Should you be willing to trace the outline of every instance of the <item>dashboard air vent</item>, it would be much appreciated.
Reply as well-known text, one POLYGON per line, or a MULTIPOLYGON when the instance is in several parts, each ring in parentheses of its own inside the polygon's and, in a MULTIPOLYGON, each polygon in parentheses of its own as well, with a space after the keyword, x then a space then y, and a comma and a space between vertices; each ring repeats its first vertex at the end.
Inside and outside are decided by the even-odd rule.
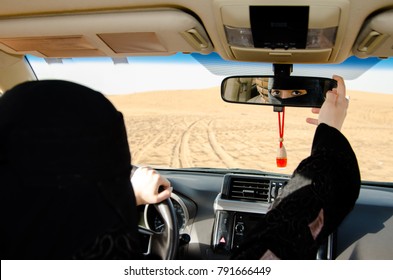
POLYGON ((229 199, 236 200, 252 201, 263 202, 269 202, 270 180, 265 180, 257 179, 259 180, 254 180, 250 178, 233 178, 229 190, 229 199))

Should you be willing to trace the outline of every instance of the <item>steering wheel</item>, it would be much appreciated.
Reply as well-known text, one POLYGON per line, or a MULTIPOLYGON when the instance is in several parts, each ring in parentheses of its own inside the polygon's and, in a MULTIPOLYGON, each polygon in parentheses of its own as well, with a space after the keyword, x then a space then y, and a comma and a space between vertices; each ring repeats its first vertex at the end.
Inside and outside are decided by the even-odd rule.
POLYGON ((179 235, 175 210, 172 202, 170 198, 169 198, 159 203, 153 205, 161 216, 164 222, 164 230, 161 232, 156 232, 145 228, 139 227, 139 233, 147 235, 150 237, 149 250, 148 254, 152 255, 157 256, 161 259, 165 260, 169 260, 174 259, 177 253, 178 246, 179 242, 179 235))

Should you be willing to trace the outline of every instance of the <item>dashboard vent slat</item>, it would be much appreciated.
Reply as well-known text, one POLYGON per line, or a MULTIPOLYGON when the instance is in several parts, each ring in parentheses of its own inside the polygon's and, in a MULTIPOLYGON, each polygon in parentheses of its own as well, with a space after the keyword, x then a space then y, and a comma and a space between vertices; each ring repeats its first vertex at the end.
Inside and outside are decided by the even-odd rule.
POLYGON ((233 179, 230 186, 229 195, 229 199, 236 200, 254 201, 263 202, 269 202, 270 180, 261 180, 255 181, 257 180, 237 179, 233 179))

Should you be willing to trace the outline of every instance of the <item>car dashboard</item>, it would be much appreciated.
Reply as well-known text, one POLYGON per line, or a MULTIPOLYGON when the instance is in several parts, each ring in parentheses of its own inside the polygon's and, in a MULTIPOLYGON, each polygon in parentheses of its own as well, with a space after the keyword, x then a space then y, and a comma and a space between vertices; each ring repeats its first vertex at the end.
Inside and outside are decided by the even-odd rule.
MULTIPOLYGON (((180 238, 177 259, 199 259, 204 260, 229 259, 232 253, 247 236, 249 231, 262 215, 266 213, 277 195, 279 189, 284 187, 290 178, 285 175, 267 174, 261 175, 252 173, 248 174, 226 171, 181 169, 158 169, 159 173, 170 181, 173 188, 172 201, 175 209, 180 238)), ((393 234, 393 187, 389 184, 373 184, 363 181, 359 197, 353 210, 334 233, 330 235, 318 251, 315 259, 393 259, 393 246, 390 239, 393 234)), ((157 212, 149 205, 140 210, 146 227, 154 231, 162 230, 163 224, 157 212)))

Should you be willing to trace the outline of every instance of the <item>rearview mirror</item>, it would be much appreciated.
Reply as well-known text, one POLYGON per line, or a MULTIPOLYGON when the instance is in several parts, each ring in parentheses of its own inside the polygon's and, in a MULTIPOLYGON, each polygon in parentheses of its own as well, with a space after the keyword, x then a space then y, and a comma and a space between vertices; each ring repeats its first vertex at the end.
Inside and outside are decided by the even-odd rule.
POLYGON ((321 107, 325 99, 326 93, 330 89, 337 87, 337 82, 333 79, 313 77, 306 77, 290 76, 286 77, 262 76, 238 76, 225 78, 221 85, 221 95, 223 100, 229 102, 236 103, 279 106, 308 107, 321 107))

